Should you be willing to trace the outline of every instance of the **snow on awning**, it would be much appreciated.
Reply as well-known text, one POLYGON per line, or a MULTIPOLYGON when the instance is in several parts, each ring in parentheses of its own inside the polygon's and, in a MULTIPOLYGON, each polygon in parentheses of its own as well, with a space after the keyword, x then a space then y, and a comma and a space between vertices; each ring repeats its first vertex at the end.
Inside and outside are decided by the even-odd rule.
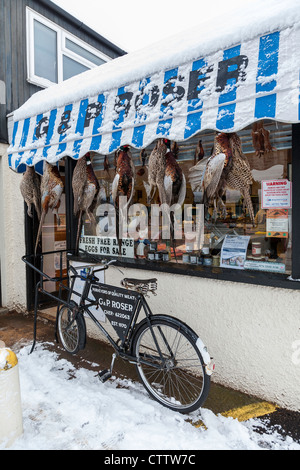
POLYGON ((26 165, 39 167, 45 159, 53 165, 66 155, 78 160, 90 150, 107 156, 124 144, 139 149, 144 148, 161 136, 177 142, 186 140, 203 130, 214 130, 224 132, 236 132, 257 120, 269 119, 287 123, 300 123, 299 77, 300 65, 300 28, 298 23, 289 27, 249 39, 230 47, 175 64, 175 52, 172 61, 148 74, 150 68, 141 65, 137 74, 132 66, 132 55, 128 55, 84 73, 64 83, 38 93, 25 106, 15 113, 15 117, 20 119, 14 121, 12 141, 8 151, 9 165, 14 171, 25 172, 26 165), (53 106, 55 95, 64 90, 66 102, 57 100, 59 106, 53 106), (37 104, 49 96, 47 111, 37 104), (111 78, 117 72, 128 82, 111 78), (79 82, 83 84, 80 96, 76 87, 79 82), (121 73, 127 66, 131 73, 121 73), (88 86, 91 76, 93 80, 93 87, 88 86), (99 77, 99 87, 97 92, 97 73, 99 77))

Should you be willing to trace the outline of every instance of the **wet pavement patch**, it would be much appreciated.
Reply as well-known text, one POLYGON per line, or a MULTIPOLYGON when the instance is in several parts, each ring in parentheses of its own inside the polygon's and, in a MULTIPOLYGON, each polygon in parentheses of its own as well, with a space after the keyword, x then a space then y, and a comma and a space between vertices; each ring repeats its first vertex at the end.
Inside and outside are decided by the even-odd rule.
MULTIPOLYGON (((284 437, 288 436, 292 438, 296 442, 300 443, 300 413, 295 411, 279 409, 274 413, 265 415, 260 418, 260 425, 264 425, 264 432, 269 429, 270 431, 275 430, 284 437)), ((259 425, 257 429, 259 432, 259 425)))

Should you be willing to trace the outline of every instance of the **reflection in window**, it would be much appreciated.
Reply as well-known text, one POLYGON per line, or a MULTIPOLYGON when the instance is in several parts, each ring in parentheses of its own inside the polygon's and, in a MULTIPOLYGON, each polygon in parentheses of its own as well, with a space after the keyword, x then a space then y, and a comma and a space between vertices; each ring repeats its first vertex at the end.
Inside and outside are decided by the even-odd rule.
POLYGON ((58 78, 57 51, 57 33, 43 24, 35 20, 34 23, 34 59, 35 75, 46 79, 57 84, 58 78))
POLYGON ((104 63, 105 63, 105 61, 97 56, 86 49, 80 46, 74 42, 66 38, 66 43, 65 43, 67 48, 78 55, 81 56, 96 65, 100 65, 104 63))
POLYGON ((64 55, 63 58, 63 80, 66 80, 72 77, 88 70, 90 70, 88 68, 76 61, 64 55))

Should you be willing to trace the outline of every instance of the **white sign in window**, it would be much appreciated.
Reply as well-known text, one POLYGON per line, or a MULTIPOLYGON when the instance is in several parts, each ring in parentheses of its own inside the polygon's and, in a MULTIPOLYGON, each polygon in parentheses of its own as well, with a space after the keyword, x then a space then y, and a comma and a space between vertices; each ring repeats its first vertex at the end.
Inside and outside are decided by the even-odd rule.
POLYGON ((274 208, 283 209, 288 209, 292 207, 292 202, 291 183, 286 179, 281 179, 277 180, 270 180, 262 181, 262 189, 261 193, 262 197, 261 206, 264 209, 276 209, 274 208))

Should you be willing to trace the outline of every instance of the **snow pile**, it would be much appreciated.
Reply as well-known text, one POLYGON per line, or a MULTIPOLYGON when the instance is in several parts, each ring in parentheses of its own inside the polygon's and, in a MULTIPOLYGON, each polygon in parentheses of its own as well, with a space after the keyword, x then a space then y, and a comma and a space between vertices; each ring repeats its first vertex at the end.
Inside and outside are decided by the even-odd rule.
POLYGON ((115 379, 102 384, 91 370, 82 369, 76 370, 68 361, 58 358, 57 354, 46 349, 47 345, 38 345, 33 354, 29 355, 30 347, 24 347, 18 355, 19 361, 24 433, 8 450, 16 450, 181 450, 256 450, 261 449, 284 450, 300 450, 300 446, 289 438, 282 438, 277 433, 270 435, 256 433, 254 429, 257 421, 251 420, 245 424, 233 419, 214 415, 209 409, 201 409, 188 417, 193 420, 201 419, 206 426, 197 428, 187 421, 187 417, 166 409, 151 399, 141 385, 128 380, 115 379))
POLYGON ((300 22, 300 11, 299 0, 254 0, 249 4, 243 5, 234 11, 229 11, 227 15, 218 16, 213 20, 205 21, 183 33, 172 36, 167 40, 158 42, 149 47, 133 52, 109 62, 35 94, 20 108, 14 112, 14 120, 18 121, 50 110, 59 107, 129 84, 134 81, 140 80, 162 70, 166 70, 240 43, 266 33, 284 29, 300 22))

